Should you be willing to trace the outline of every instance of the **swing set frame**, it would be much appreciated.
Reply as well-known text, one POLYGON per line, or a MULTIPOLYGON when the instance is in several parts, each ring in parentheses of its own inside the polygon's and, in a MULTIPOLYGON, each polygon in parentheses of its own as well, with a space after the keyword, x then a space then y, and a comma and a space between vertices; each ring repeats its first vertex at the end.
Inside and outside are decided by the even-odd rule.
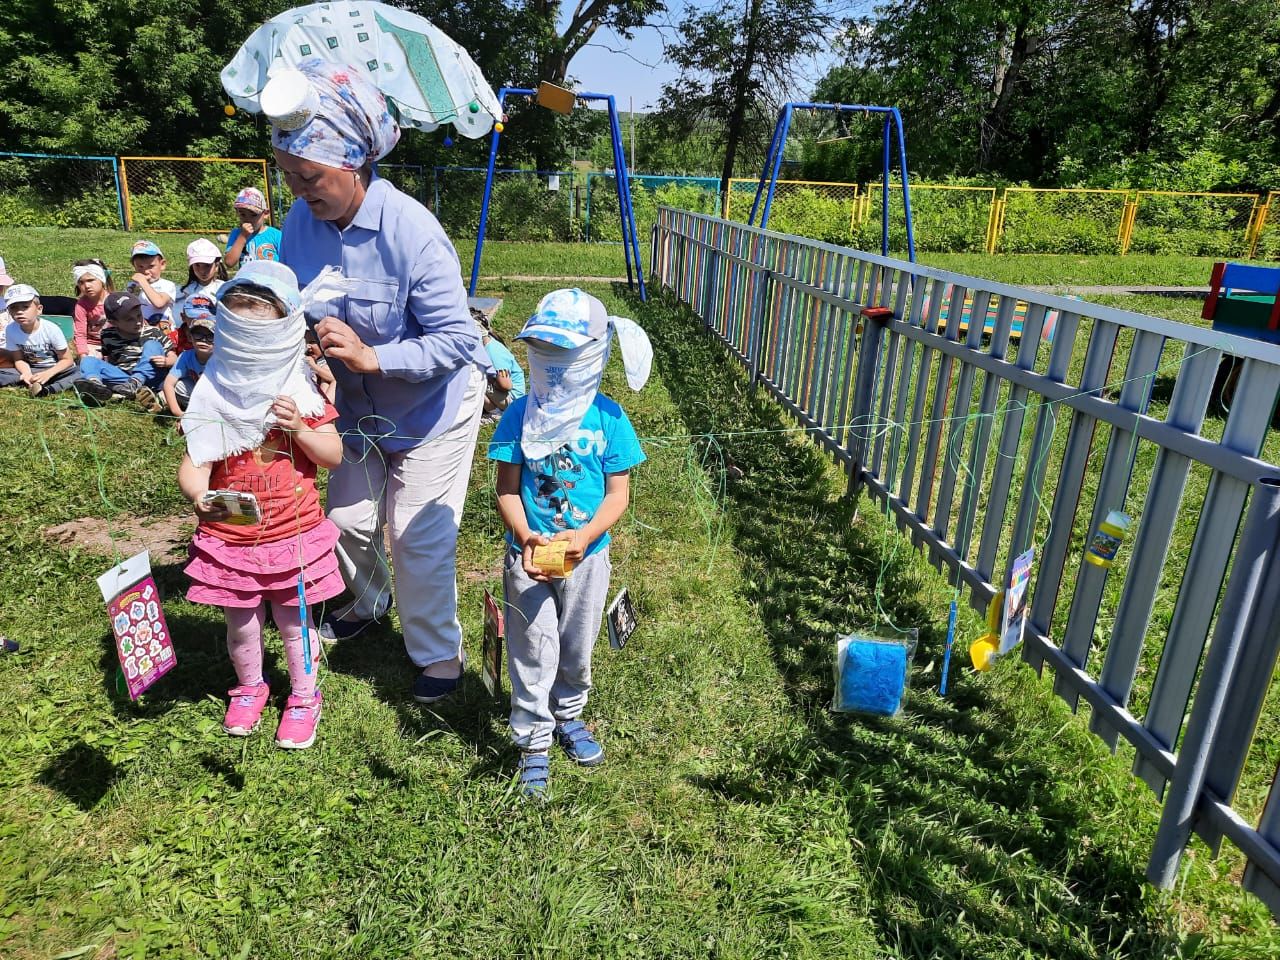
MULTIPOLYGON (((600 101, 607 104, 622 231, 622 240, 628 287, 636 281, 641 302, 647 300, 647 296, 631 197, 631 193, 619 118, 614 95, 584 92, 576 92, 572 95, 575 102, 600 101)), ((487 226, 495 168, 501 133, 495 128, 492 133, 478 232, 468 290, 469 296, 475 296, 487 226)), ((497 94, 500 107, 508 96, 525 96, 540 102, 538 89, 517 87, 501 87, 497 94)))
POLYGON ((882 170, 883 174, 881 255, 889 257, 889 195, 892 166, 892 146, 896 139, 903 194, 909 260, 914 263, 916 258, 905 140, 901 115, 897 107, 873 105, 853 105, 830 103, 788 102, 780 110, 753 202, 748 224, 755 226, 757 212, 761 214, 759 226, 767 230, 772 201, 774 197, 783 155, 793 116, 797 111, 830 112, 840 114, 883 115, 882 142, 882 170))

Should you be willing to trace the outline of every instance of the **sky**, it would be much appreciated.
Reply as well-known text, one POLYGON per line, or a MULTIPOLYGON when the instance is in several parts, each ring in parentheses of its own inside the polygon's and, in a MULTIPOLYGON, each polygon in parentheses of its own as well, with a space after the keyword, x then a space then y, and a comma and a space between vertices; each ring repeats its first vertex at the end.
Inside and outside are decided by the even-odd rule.
MULTIPOLYGON (((664 58, 664 34, 671 42, 677 38, 674 28, 645 27, 628 42, 607 29, 598 31, 591 43, 575 56, 570 66, 570 74, 579 81, 577 89, 587 92, 615 94, 620 110, 628 110, 628 97, 633 98, 636 110, 646 112, 656 108, 663 84, 675 78, 679 72, 664 58)), ((824 75, 834 59, 834 53, 826 51, 803 66, 801 72, 806 82, 793 94, 797 99, 809 96, 813 83, 824 75)), ((671 23, 678 22, 688 4, 671 0, 668 18, 671 23)), ((566 22, 575 4, 567 1, 561 9, 566 22)), ((865 7, 866 3, 844 3, 845 7, 865 7)))

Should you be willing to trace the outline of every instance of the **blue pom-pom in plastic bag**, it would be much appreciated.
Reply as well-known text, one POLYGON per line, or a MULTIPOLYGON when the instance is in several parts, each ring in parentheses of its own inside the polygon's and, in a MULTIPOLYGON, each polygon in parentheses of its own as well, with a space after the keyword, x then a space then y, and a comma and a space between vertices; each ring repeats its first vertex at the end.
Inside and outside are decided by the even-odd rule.
POLYGON ((838 712, 856 712, 891 717, 901 711, 905 698, 909 667, 917 641, 917 631, 913 629, 896 638, 884 638, 853 634, 839 638, 837 642, 835 668, 835 693, 831 709, 838 712))

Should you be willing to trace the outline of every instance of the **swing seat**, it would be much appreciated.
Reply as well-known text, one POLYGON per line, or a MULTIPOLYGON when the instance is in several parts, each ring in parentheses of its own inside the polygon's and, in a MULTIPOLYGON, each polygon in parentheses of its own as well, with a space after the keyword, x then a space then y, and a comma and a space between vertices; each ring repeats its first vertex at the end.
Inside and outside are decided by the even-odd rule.
POLYGON ((1210 291, 1202 311, 1202 318, 1210 321, 1214 330, 1272 343, 1280 343, 1280 268, 1255 266, 1226 262, 1215 263, 1211 276, 1210 291))

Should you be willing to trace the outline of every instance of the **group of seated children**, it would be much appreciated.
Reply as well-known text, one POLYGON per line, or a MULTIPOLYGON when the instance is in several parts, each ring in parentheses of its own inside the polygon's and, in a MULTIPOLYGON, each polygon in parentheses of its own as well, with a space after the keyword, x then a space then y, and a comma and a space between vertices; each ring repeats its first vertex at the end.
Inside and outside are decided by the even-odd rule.
MULTIPOLYGON (((217 291, 228 280, 227 264, 278 258, 280 232, 267 224, 268 206, 261 192, 249 187, 238 194, 234 206, 240 225, 230 236, 225 256, 211 240, 198 239, 187 245, 188 277, 182 288, 163 276, 167 262, 157 244, 145 240, 135 243, 131 252, 132 275, 123 293, 116 291, 110 269, 99 259, 81 259, 72 266, 75 295, 72 344, 59 325, 44 317, 39 292, 30 284, 16 284, 0 259, 0 293, 9 317, 0 324, 0 386, 25 386, 33 397, 73 390, 82 401, 96 405, 119 399, 130 399, 149 412, 180 416, 212 353, 217 291)), ((332 379, 321 359, 311 361, 319 379, 326 380, 332 394, 332 379)))

